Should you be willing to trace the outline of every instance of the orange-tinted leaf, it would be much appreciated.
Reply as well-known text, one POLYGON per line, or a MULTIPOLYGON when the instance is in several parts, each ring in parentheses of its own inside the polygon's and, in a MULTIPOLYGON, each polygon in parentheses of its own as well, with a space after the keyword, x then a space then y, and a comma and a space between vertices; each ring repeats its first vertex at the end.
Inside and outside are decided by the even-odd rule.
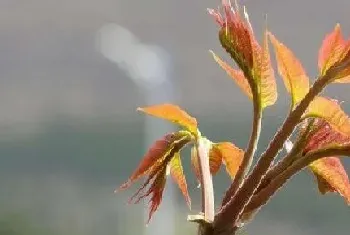
POLYGON ((324 195, 325 194, 329 192, 335 192, 334 190, 327 181, 320 176, 319 175, 315 175, 320 193, 324 195))
POLYGON ((213 51, 210 51, 215 61, 219 64, 222 69, 226 71, 226 72, 237 84, 244 93, 251 99, 252 99, 252 94, 251 89, 247 80, 244 75, 243 71, 238 69, 235 69, 233 68, 216 55, 213 51))
POLYGON ((321 75, 324 75, 328 69, 338 61, 340 60, 343 54, 345 47, 346 42, 343 38, 341 31, 341 28, 339 24, 337 24, 332 32, 326 36, 323 42, 319 51, 318 60, 318 64, 321 75))
POLYGON ((300 102, 304 97, 307 93, 309 89, 309 79, 304 70, 303 66, 295 56, 292 51, 283 44, 277 40, 277 39, 273 34, 269 33, 270 39, 274 48, 275 53, 277 62, 277 65, 279 73, 283 79, 287 91, 291 94, 292 98, 292 102, 293 106, 300 102))
POLYGON ((226 170, 232 179, 233 179, 237 172, 244 156, 244 151, 240 149, 233 144, 229 142, 219 142, 221 143, 214 144, 213 147, 217 152, 221 154, 222 160, 226 167, 226 170))
POLYGON ((138 108, 138 111, 141 111, 153 116, 171 121, 186 128, 193 133, 197 133, 197 123, 196 119, 192 117, 178 106, 171 104, 162 104, 158 105, 150 106, 142 108, 138 108))
POLYGON ((174 156, 170 162, 170 172, 172 177, 179 187, 189 207, 190 209, 191 207, 191 200, 188 193, 186 180, 184 175, 183 168, 181 162, 180 155, 177 151, 174 156))
MULTIPOLYGON (((350 48, 350 40, 344 40, 341 30, 340 26, 341 25, 337 24, 332 32, 326 36, 319 51, 318 61, 319 69, 322 76, 333 66, 334 66, 346 57, 349 52, 350 48)), ((346 68, 340 72, 334 80, 335 83, 350 83, 350 69, 346 68)), ((345 66, 348 67, 350 66, 345 66)))
MULTIPOLYGON (((342 78, 337 79, 333 82, 338 83, 350 83, 350 75, 344 75, 346 76, 342 76, 342 78)), ((349 70, 345 72, 348 74, 350 74, 350 70, 349 70)))
POLYGON ((209 153, 209 159, 210 171, 212 175, 214 175, 219 171, 222 164, 223 159, 222 157, 222 153, 219 149, 215 147, 215 143, 210 150, 209 153))
POLYGON ((317 177, 319 189, 322 194, 329 192, 337 192, 345 198, 346 202, 350 205, 350 183, 346 172, 339 158, 335 157, 329 157, 317 160, 310 164, 310 168, 317 177))
POLYGON ((254 76, 259 87, 261 103, 262 108, 273 105, 277 99, 277 87, 274 74, 274 71, 271 64, 268 44, 267 37, 267 32, 264 32, 264 39, 262 49, 255 39, 253 39, 252 46, 253 44, 254 62, 254 76))
POLYGON ((335 100, 327 99, 328 98, 317 96, 310 104, 307 113, 306 112, 306 117, 317 117, 321 118, 325 120, 336 130, 346 135, 350 135, 350 119, 347 114, 343 111, 340 105, 335 100))
MULTIPOLYGON (((209 152, 209 165, 211 174, 214 175, 218 172, 222 164, 222 156, 220 151, 216 148, 211 148, 209 152)), ((191 150, 191 158, 192 168, 196 176, 198 181, 200 181, 200 177, 199 160, 197 153, 197 151, 195 147, 192 147, 191 150)))

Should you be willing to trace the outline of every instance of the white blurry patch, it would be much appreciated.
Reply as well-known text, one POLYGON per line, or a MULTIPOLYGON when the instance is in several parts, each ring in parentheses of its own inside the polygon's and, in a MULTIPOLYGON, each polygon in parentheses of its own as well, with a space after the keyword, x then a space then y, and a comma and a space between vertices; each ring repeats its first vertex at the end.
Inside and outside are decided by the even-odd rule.
POLYGON ((287 139, 285 143, 284 142, 284 147, 287 153, 290 153, 293 147, 293 142, 288 139, 287 139))
POLYGON ((169 176, 171 172, 170 164, 169 163, 166 167, 166 176, 169 176))
POLYGON ((252 32, 253 32, 253 28, 250 22, 249 15, 247 11, 245 6, 243 6, 244 18, 245 16, 246 21, 248 24, 252 32))
POLYGON ((124 70, 135 83, 143 89, 148 89, 161 84, 165 82, 166 78, 166 67, 164 63, 166 58, 166 55, 163 50, 156 46, 143 44, 134 34, 127 29, 117 24, 106 24, 97 32, 97 47, 104 57, 117 64, 120 69, 124 70))

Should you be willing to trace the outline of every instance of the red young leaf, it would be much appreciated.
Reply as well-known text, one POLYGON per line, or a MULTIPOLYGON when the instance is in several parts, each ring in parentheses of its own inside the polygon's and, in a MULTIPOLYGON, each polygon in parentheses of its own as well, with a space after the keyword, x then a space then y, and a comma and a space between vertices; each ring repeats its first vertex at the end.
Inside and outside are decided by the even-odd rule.
POLYGON ((179 187, 184 197, 190 209, 191 207, 191 200, 188 193, 186 180, 184 174, 182 165, 180 157, 180 155, 177 151, 174 156, 170 162, 170 172, 172 177, 179 187))
POLYGON ((328 157, 321 159, 317 160, 310 164, 310 167, 316 177, 318 182, 318 186, 321 193, 324 194, 328 192, 337 192, 345 198, 346 202, 350 205, 350 184, 349 179, 345 170, 339 158, 335 157, 328 157))
POLYGON ((309 90, 309 79, 302 65, 290 49, 280 42, 277 39, 272 33, 269 33, 269 36, 274 47, 278 68, 279 73, 283 79, 285 86, 287 90, 292 96, 292 105, 294 106, 302 100, 309 90))
POLYGON ((208 9, 209 14, 213 16, 215 20, 220 26, 219 36, 221 44, 236 62, 240 68, 244 68, 243 67, 251 69, 253 64, 253 55, 252 51, 251 40, 252 32, 250 24, 247 17, 245 22, 239 14, 239 9, 234 9, 231 5, 230 0, 222 0, 222 4, 223 14, 213 9, 208 9))
POLYGON ((191 141, 191 135, 186 131, 181 131, 165 135, 161 140, 156 141, 154 145, 150 149, 138 167, 131 176, 127 182, 122 185, 119 189, 126 189, 136 180, 143 176, 147 175, 148 176, 146 180, 135 194, 130 198, 129 202, 132 202, 136 197, 135 203, 138 203, 142 199, 150 195, 151 195, 150 204, 149 221, 161 202, 166 179, 166 171, 167 167, 172 165, 173 167, 172 173, 173 177, 180 187, 183 192, 187 191, 186 182, 181 179, 181 173, 179 174, 180 167, 177 162, 178 160, 173 161, 171 160, 178 157, 178 153, 185 145, 191 141), (149 186, 148 190, 144 192, 145 187, 149 186), (169 165, 170 161, 173 164, 169 165))
POLYGON ((160 164, 158 165, 157 165, 153 171, 149 173, 147 178, 140 188, 132 195, 128 201, 128 203, 138 203, 140 200, 149 195, 150 194, 144 193, 145 188, 150 184, 151 184, 151 181, 155 179, 159 173, 164 167, 164 166, 160 164))
MULTIPOLYGON (((151 195, 149 202, 150 203, 149 216, 147 221, 147 225, 149 223, 154 213, 158 208, 162 200, 162 197, 165 186, 166 180, 166 167, 163 166, 161 170, 156 174, 153 181, 148 190, 148 191, 143 194, 139 195, 135 203, 137 203, 142 199, 150 195, 151 195)), ((133 195, 136 196, 136 195, 137 194, 133 195)))
POLYGON ((162 104, 160 105, 156 105, 142 108, 138 108, 138 111, 141 111, 156 117, 165 119, 175 123, 184 127, 194 134, 197 134, 197 123, 196 119, 192 117, 178 106, 171 104, 162 104))
POLYGON ((225 70, 228 75, 233 79, 244 93, 251 99, 252 99, 252 92, 248 82, 244 75, 243 71, 241 70, 235 69, 221 59, 212 51, 210 51, 215 61, 219 64, 221 68, 225 70))
POLYGON ((184 131, 180 131, 165 135, 162 139, 158 140, 151 146, 139 165, 138 167, 133 173, 128 180, 128 181, 121 185, 119 189, 122 190, 128 188, 133 182, 147 174, 150 174, 157 165, 162 164, 162 162, 174 147, 177 142, 185 140, 186 138, 188 143, 190 137, 188 132, 184 131))
MULTIPOLYGON (((312 162, 309 166, 311 170, 315 175, 318 182, 318 186, 321 193, 324 194, 327 192, 337 192, 340 194, 350 203, 350 185, 348 177, 342 165, 340 160, 336 157, 326 157, 312 162)), ((350 143, 350 136, 342 133, 338 131, 334 128, 328 123, 324 120, 319 118, 314 121, 313 128, 307 140, 306 146, 303 151, 303 156, 309 152, 314 150, 318 150, 332 146, 341 145, 345 145, 350 143)))
MULTIPOLYGON (((242 71, 253 71, 260 94, 261 104, 262 108, 273 105, 277 99, 277 88, 274 76, 274 72, 271 65, 268 47, 267 40, 264 41, 263 48, 258 44, 254 37, 247 13, 244 11, 245 20, 243 20, 239 14, 239 9, 234 9, 228 0, 222 0, 222 7, 224 12, 223 17, 220 12, 209 8, 209 12, 214 18, 221 28, 219 33, 219 37, 221 44, 235 61, 242 71)), ((234 77, 241 89, 250 97, 252 97, 251 91, 247 81, 244 80, 243 74, 227 66, 216 57, 216 61, 233 77, 234 77)))
POLYGON ((150 193, 152 193, 152 196, 150 200, 151 206, 150 204, 149 215, 147 222, 147 224, 149 223, 152 217, 152 216, 158 208, 162 200, 162 197, 165 186, 166 181, 165 174, 162 172, 154 181, 150 189, 150 193))
POLYGON ((340 145, 349 144, 350 142, 350 136, 342 133, 338 131, 334 128, 326 121, 319 118, 315 121, 314 125, 313 130, 307 141, 307 143, 303 151, 304 155, 309 152, 315 150, 328 147, 331 145, 340 145))

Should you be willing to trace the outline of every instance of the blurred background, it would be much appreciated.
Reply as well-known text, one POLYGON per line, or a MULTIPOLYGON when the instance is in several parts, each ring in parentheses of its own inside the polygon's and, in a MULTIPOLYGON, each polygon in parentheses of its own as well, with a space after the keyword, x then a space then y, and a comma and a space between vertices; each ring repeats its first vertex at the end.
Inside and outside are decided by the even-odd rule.
MULTIPOLYGON (((175 128, 158 119, 150 119, 135 111, 138 106, 167 102, 177 103, 198 119, 201 131, 213 141, 233 141, 243 149, 249 137, 251 125, 251 103, 213 60, 208 52, 209 48, 228 60, 217 39, 217 26, 206 11, 206 7, 217 8, 220 0, 155 0, 141 1, 117 0, 0 0, 0 231, 0 235, 56 235, 163 234, 166 228, 168 234, 194 234, 196 226, 186 222, 186 216, 190 213, 178 189, 170 183, 167 187, 164 203, 154 217, 149 227, 145 227, 144 204, 127 206, 127 200, 137 187, 114 195, 113 190, 124 182, 137 165, 150 143, 175 128)), ((247 0, 241 2, 246 5, 256 34, 260 38, 264 24, 264 15, 268 14, 268 28, 292 50, 303 63, 311 79, 317 75, 317 53, 324 36, 339 22, 347 38, 350 33, 350 1, 342 0, 325 1, 247 0)), ((336 195, 320 196, 314 178, 307 170, 293 178, 257 216, 255 221, 248 225, 245 232, 249 234, 290 235, 348 235, 350 230, 350 211, 343 199, 336 195)), ((275 105, 266 109, 259 152, 263 150, 288 110, 288 97, 278 76, 279 100, 275 105)), ((193 204, 192 213, 198 212, 200 194, 190 169, 188 151, 184 151, 183 158, 193 204)), ((326 92, 328 96, 347 102, 342 106, 349 112, 349 86, 331 85, 326 92)), ((229 179, 223 171, 214 180, 217 203, 229 183, 229 179)), ((345 158, 344 163, 350 173, 350 161, 345 158)))

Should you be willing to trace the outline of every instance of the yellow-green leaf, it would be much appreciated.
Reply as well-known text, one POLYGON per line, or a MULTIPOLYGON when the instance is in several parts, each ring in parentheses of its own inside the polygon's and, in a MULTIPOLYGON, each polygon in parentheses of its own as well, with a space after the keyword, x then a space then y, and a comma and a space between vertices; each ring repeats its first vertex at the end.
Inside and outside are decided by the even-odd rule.
POLYGON ((270 39, 274 48, 276 58, 277 62, 278 71, 284 82, 287 91, 291 94, 292 98, 292 105, 294 106, 302 100, 309 90, 309 79, 304 70, 303 66, 290 49, 280 42, 277 39, 273 34, 269 33, 270 39))
POLYGON ((190 209, 191 207, 191 200, 189 195, 188 192, 186 180, 184 174, 180 156, 179 152, 178 152, 174 154, 174 156, 170 162, 170 173, 172 177, 180 189, 186 201, 190 209))
POLYGON ((253 68, 254 77, 258 86, 259 94, 262 108, 273 105, 277 99, 277 87, 275 79, 274 72, 273 68, 271 64, 268 44, 267 37, 267 33, 265 30, 264 35, 263 47, 261 48, 257 41, 254 39, 252 43, 254 56, 254 70, 253 68))
POLYGON ((318 96, 311 102, 305 115, 305 117, 317 117, 321 118, 325 120, 336 130, 347 135, 350 135, 350 119, 347 114, 343 111, 341 107, 337 101, 329 99, 324 97, 318 96))
POLYGON ((178 106, 177 105, 169 104, 165 103, 167 104, 163 104, 151 106, 140 108, 138 108, 138 111, 141 111, 148 114, 156 117, 165 119, 172 122, 182 126, 184 127, 193 133, 197 134, 197 123, 196 119, 192 117, 178 106))
POLYGON ((230 65, 225 62, 220 58, 212 51, 210 51, 215 61, 219 64, 222 69, 226 71, 226 72, 237 84, 244 93, 251 99, 252 99, 252 94, 251 89, 247 80, 244 75, 243 71, 241 70, 232 68, 230 65))
POLYGON ((201 184, 200 173, 199 159, 196 148, 194 145, 191 149, 191 166, 194 173, 198 182, 198 184, 201 184))
POLYGON ((349 40, 349 44, 347 47, 347 52, 346 54, 339 63, 334 65, 338 70, 339 67, 339 69, 336 74, 333 81, 336 83, 349 83, 350 81, 350 42, 349 40))

